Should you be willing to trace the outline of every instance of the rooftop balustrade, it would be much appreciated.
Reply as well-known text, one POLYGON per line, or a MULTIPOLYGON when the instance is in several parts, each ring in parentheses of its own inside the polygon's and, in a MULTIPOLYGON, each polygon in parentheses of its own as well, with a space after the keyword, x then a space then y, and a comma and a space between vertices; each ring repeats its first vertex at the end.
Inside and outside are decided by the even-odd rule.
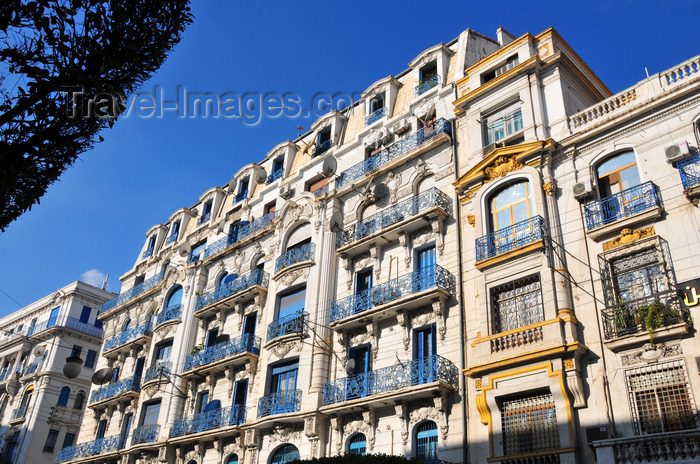
POLYGON ((149 382, 149 381, 161 378, 161 377, 170 375, 172 368, 172 362, 169 360, 159 360, 153 365, 144 372, 143 379, 143 383, 149 382))
POLYGON ((700 155, 697 154, 682 161, 678 162, 677 166, 681 179, 682 184, 684 189, 688 189, 693 187, 700 186, 700 155))
POLYGON ((177 320, 180 318, 182 310, 182 304, 176 304, 168 307, 162 310, 158 315, 156 319, 156 326, 168 321, 177 320))
POLYGON ((125 344, 135 339, 150 333, 151 331, 151 324, 149 320, 138 325, 131 327, 117 335, 114 336, 108 339, 104 342, 103 351, 104 352, 125 344))
POLYGON ((194 354, 186 356, 183 370, 187 371, 231 357, 243 353, 248 352, 257 354, 260 350, 260 346, 261 342, 260 338, 251 334, 244 334, 239 337, 233 339, 227 342, 217 344, 200 351, 194 354))
POLYGON ((119 450, 123 448, 125 443, 125 435, 120 434, 102 438, 91 441, 64 448, 59 450, 56 461, 58 463, 66 462, 71 460, 119 450))
POLYGON ((595 448, 598 462, 608 462, 618 464, 633 464, 678 462, 688 463, 700 461, 700 430, 694 429, 679 431, 641 435, 639 436, 618 438, 596 441, 590 444, 595 448))
POLYGON ((597 201, 592 201, 584 205, 584 213, 586 225, 586 229, 589 231, 614 222, 618 220, 660 207, 661 205, 661 197, 659 188, 652 182, 648 181, 597 201))
POLYGON ((415 89, 415 96, 417 97, 438 85, 439 81, 439 77, 440 76, 436 75, 418 84, 415 89))
POLYGON ((101 338, 103 332, 102 328, 96 327, 94 325, 82 322, 74 317, 64 316, 53 317, 41 323, 29 328, 27 332, 27 336, 30 336, 38 334, 52 327, 64 327, 76 330, 95 337, 101 338))
POLYGON ((267 288, 269 284, 269 274, 259 269, 256 269, 231 281, 220 285, 217 289, 199 296, 196 301, 195 310, 198 310, 218 301, 222 300, 228 297, 239 293, 247 289, 256 285, 267 288))
POLYGON ((305 327, 304 328, 305 322, 308 317, 308 313, 300 311, 290 315, 279 319, 268 325, 266 341, 270 341, 288 334, 304 333, 305 327))
POLYGON ((407 387, 440 381, 447 383, 456 389, 458 385, 458 368, 450 361, 437 354, 429 357, 413 360, 403 364, 398 364, 341 379, 335 382, 327 382, 324 387, 323 404, 326 405, 398 390, 407 387))
POLYGON ((336 241, 336 246, 340 248, 384 229, 403 220, 417 215, 429 209, 436 207, 440 208, 448 214, 452 214, 452 202, 450 198, 437 188, 434 187, 426 191, 401 202, 393 206, 388 207, 375 214, 363 219, 362 221, 346 227, 338 233, 336 241))
POLYGON ((297 247, 293 247, 287 250, 284 254, 277 258, 275 265, 275 273, 278 273, 284 269, 296 263, 313 260, 315 252, 315 245, 312 243, 308 243, 297 247))
POLYGON ((613 306, 606 307, 602 311, 604 338, 610 340, 628 335, 645 332, 684 322, 689 322, 689 314, 681 305, 678 296, 674 290, 650 295, 646 297, 630 301, 621 302, 613 306))
POLYGON ((282 177, 284 172, 284 168, 278 168, 270 173, 267 178, 266 183, 266 184, 270 184, 276 180, 281 178, 282 177))
POLYGON ((231 406, 201 413, 181 419, 175 422, 171 430, 170 437, 173 438, 228 426, 239 425, 245 421, 245 409, 244 405, 237 404, 231 406))
POLYGON ((330 314, 330 322, 334 322, 371 309, 377 306, 433 288, 441 288, 451 294, 455 294, 456 282, 455 277, 439 265, 433 265, 388 281, 384 283, 331 303, 330 314))
POLYGON ((116 297, 104 303, 101 307, 101 312, 105 312, 123 303, 132 299, 157 285, 164 278, 165 272, 165 268, 161 272, 128 290, 120 294, 116 297))
POLYGON ((108 399, 129 391, 138 392, 140 387, 140 379, 136 378, 132 376, 112 383, 93 391, 90 397, 90 404, 108 399))
POLYGON ((546 235, 546 230, 544 224, 544 219, 540 216, 535 216, 526 220, 498 230, 475 240, 476 255, 476 261, 478 262, 501 255, 521 247, 542 241, 546 235))
POLYGON ((271 415, 295 412, 300 411, 301 399, 301 390, 289 390, 284 392, 276 393, 260 398, 258 402, 257 415, 258 418, 266 417, 271 415))
POLYGON ((157 441, 160 430, 160 424, 148 424, 134 429, 132 436, 132 445, 139 444, 148 443, 152 443, 157 441))
POLYGON ((224 250, 261 230, 268 228, 272 223, 276 217, 276 212, 271 212, 247 223, 241 223, 238 228, 236 234, 224 237, 207 246, 205 250, 203 260, 219 252, 224 250))
POLYGON ((365 126, 368 126, 381 119, 387 114, 387 110, 386 107, 382 107, 365 117, 365 126))
POLYGON ((405 154, 442 133, 451 134, 452 126, 450 122, 442 118, 427 125, 416 132, 383 148, 380 152, 375 154, 359 163, 342 172, 336 180, 336 184, 338 188, 348 184, 385 164, 405 154))

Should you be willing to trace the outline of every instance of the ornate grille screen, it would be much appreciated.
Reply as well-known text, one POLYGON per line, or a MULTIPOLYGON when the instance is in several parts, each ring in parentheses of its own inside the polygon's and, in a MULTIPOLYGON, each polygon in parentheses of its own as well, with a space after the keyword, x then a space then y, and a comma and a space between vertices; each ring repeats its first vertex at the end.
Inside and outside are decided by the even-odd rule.
POLYGON ((559 448, 559 440, 554 399, 551 393, 546 394, 504 401, 501 415, 504 455, 512 455, 559 448))
POLYGON ((694 415, 686 373, 682 359, 651 366, 645 366, 627 371, 627 385, 630 403, 637 433, 647 434, 698 428, 694 415))
POLYGON ((544 320, 544 313, 539 275, 535 275, 492 289, 493 315, 493 333, 498 333, 540 322, 544 320))

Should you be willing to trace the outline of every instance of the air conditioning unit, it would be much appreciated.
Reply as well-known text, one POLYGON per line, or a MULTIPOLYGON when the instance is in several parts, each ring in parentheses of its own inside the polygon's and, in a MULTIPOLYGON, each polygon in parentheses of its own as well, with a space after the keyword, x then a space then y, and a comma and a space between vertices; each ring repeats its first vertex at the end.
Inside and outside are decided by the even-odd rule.
POLYGON ((393 132, 398 135, 399 135, 408 131, 409 129, 409 125, 407 119, 403 119, 393 124, 393 132))
POLYGON ((667 147, 666 146, 665 151, 667 162, 671 163, 675 163, 680 161, 686 158, 690 155, 690 150, 687 141, 682 141, 678 143, 667 147))
POLYGON ((580 201, 588 198, 592 196, 593 192, 593 188, 592 183, 590 179, 586 179, 573 185, 573 194, 576 199, 580 201))
POLYGON ((280 187, 279 193, 280 197, 286 200, 292 197, 292 189, 290 185, 289 184, 285 184, 280 187))
POLYGON ((388 128, 382 128, 378 129, 378 137, 381 142, 385 144, 386 143, 391 139, 391 132, 389 132, 388 128))

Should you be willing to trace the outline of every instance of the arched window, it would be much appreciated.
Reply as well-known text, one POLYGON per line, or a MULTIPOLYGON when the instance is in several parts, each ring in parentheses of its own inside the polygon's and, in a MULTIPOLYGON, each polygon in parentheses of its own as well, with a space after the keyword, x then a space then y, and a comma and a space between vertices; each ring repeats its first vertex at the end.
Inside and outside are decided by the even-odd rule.
POLYGON ((636 186, 640 184, 641 180, 637 166, 634 152, 631 150, 619 153, 607 158, 597 166, 596 172, 598 180, 599 193, 601 197, 608 197, 622 191, 636 186))
POLYGON ((125 332, 129 329, 131 321, 130 317, 129 319, 128 317, 124 322, 122 326, 122 331, 125 332))
POLYGON ((416 448, 416 458, 423 461, 430 460, 434 460, 438 458, 437 447, 437 426, 435 422, 431 421, 426 421, 419 424, 416 428, 415 436, 416 448))
POLYGON ((78 391, 77 395, 76 396, 74 404, 73 409, 78 410, 82 410, 84 406, 85 400, 85 393, 82 391, 78 391))
POLYGON ((270 461, 270 464, 282 464, 290 462, 294 460, 300 459, 300 455, 298 449, 294 445, 290 444, 285 444, 280 447, 274 452, 270 461))
POLYGON ((180 305, 182 302, 183 291, 182 287, 178 285, 171 292, 166 303, 165 308, 169 308, 175 306, 180 305))
POLYGON ((234 453, 229 456, 225 462, 227 463, 225 464, 238 464, 239 462, 239 460, 237 454, 234 453))
POLYGON ((289 251, 293 249, 302 247, 302 246, 311 242, 311 223, 306 223, 299 226, 291 232, 287 240, 286 251, 289 251))
POLYGON ((220 278, 218 287, 219 286, 223 286, 230 283, 231 282, 238 278, 238 275, 234 273, 230 273, 232 274, 223 274, 220 278))
POLYGON ((427 191, 435 187, 435 175, 430 175, 419 180, 419 182, 416 191, 419 194, 427 191))
POLYGON ((353 434, 348 441, 348 454, 353 455, 366 455, 366 439, 365 435, 361 433, 353 434))
POLYGON ((533 214, 533 208, 530 192, 529 181, 521 181, 509 185, 499 190, 489 198, 489 223, 491 232, 502 230, 520 222, 528 220, 533 214))
POLYGON ((57 403, 57 406, 60 406, 67 407, 68 400, 70 392, 70 388, 68 386, 64 386, 61 390, 57 403))

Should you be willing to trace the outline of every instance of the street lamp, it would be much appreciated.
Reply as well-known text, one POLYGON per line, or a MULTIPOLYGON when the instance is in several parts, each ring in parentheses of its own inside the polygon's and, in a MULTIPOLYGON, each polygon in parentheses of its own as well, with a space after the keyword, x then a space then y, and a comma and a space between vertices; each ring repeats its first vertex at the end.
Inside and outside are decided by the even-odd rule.
POLYGON ((21 387, 19 380, 18 381, 19 376, 19 372, 15 372, 12 378, 7 382, 6 386, 6 390, 9 395, 14 397, 19 391, 21 387))
POLYGON ((83 361, 79 356, 73 354, 66 359, 66 363, 63 368, 63 373, 68 379, 72 379, 78 377, 81 372, 83 361))

